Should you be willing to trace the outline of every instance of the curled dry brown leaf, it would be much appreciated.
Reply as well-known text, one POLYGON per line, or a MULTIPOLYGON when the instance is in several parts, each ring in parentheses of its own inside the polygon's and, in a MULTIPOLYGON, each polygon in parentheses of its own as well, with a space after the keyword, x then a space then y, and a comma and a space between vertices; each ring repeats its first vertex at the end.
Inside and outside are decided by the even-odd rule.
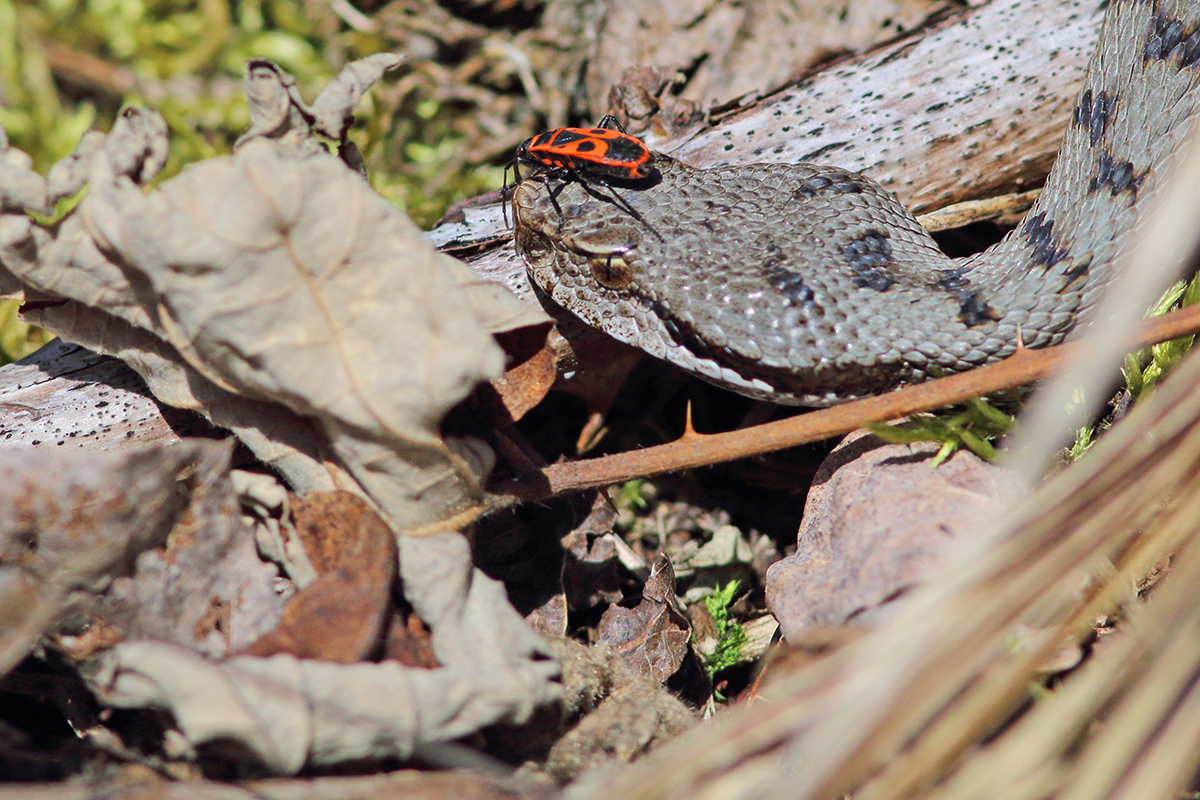
POLYGON ((347 492, 315 493, 290 503, 295 530, 318 576, 291 597, 278 626, 241 651, 243 655, 270 656, 284 652, 302 658, 348 663, 367 659, 380 645, 392 611, 392 594, 396 568, 396 545, 393 533, 362 499, 347 492))
POLYGON ((613 649, 639 674, 648 675, 657 682, 663 683, 678 671, 688 653, 691 631, 687 618, 677 608, 674 573, 669 559, 664 553, 655 564, 652 572, 644 587, 642 600, 635 608, 627 608, 614 604, 606 609, 598 625, 598 642, 613 649))
POLYGON ((528 663, 520 670, 408 669, 394 662, 343 664, 301 660, 287 654, 264 658, 241 656, 217 664, 186 648, 159 641, 123 642, 100 656, 89 682, 103 704, 120 708, 169 708, 179 729, 194 746, 213 742, 234 743, 245 748, 272 774, 294 774, 306 765, 316 768, 354 760, 411 757, 425 743, 450 740, 465 735, 502 716, 520 722, 547 699, 544 686, 558 667, 552 662, 528 663))

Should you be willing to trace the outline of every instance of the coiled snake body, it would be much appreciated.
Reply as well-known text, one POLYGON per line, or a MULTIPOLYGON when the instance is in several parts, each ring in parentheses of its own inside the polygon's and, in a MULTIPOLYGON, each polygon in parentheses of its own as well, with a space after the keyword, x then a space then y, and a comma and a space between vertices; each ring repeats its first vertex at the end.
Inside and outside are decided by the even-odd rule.
POLYGON ((788 404, 827 405, 1008 357, 1020 344, 1038 348, 1063 341, 1092 307, 1109 276, 1111 263, 1167 177, 1200 108, 1200 3, 1112 0, 1055 166, 1037 203, 1018 228, 986 252, 962 261, 950 260, 892 195, 867 178, 839 169, 806 164, 727 167, 701 170, 656 153, 656 178, 618 190, 637 215, 604 197, 606 191, 548 174, 523 180, 512 197, 518 247, 533 280, 548 296, 589 324, 712 382, 748 395, 788 404))

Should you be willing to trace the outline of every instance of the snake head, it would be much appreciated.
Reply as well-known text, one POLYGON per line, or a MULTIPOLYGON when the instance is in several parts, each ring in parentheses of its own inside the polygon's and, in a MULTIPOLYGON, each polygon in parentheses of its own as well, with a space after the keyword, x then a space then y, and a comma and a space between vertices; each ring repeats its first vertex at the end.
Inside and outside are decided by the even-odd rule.
MULTIPOLYGON (((731 329, 745 326, 746 311, 726 307, 755 302, 753 288, 730 289, 730 255, 721 251, 725 236, 719 219, 727 215, 729 199, 695 191, 700 171, 657 153, 655 163, 662 178, 642 188, 620 187, 623 204, 603 195, 611 187, 589 186, 548 173, 531 177, 519 184, 512 197, 516 247, 534 284, 554 303, 616 339, 672 363, 704 379, 752 396, 787 400, 768 383, 729 366, 726 356, 740 347, 758 348, 755 338, 730 336, 731 329)), ((741 262, 742 250, 735 248, 735 262, 741 262)))
MULTIPOLYGON (((643 223, 622 208, 595 195, 610 187, 584 186, 578 181, 545 173, 523 180, 512 194, 512 206, 517 250, 524 260, 533 283, 555 303, 620 340, 647 349, 644 331, 656 322, 644 298, 642 286, 653 260, 647 261, 647 245, 659 242, 643 223)), ((642 200, 631 190, 622 190, 635 209, 642 200)), ((661 347, 651 353, 663 357, 661 347)))
POLYGON ((945 281, 951 263, 890 194, 866 178, 842 170, 804 165, 751 165, 701 170, 656 154, 661 179, 643 188, 620 187, 623 204, 605 195, 609 187, 547 173, 523 180, 512 196, 517 246, 533 282, 553 301, 593 327, 716 384, 752 397, 793 404, 825 405, 922 378, 921 366, 933 359, 938 370, 949 371, 989 340, 982 325, 978 331, 959 319, 965 291, 977 289, 964 278, 945 281), (943 320, 935 330, 927 320, 943 320))

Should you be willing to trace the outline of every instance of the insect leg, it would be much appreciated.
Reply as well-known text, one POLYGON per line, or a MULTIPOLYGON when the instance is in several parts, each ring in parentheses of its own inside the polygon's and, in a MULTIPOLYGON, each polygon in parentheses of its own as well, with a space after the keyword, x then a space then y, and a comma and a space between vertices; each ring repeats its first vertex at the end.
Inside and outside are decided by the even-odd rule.
POLYGON ((616 130, 623 134, 627 133, 624 128, 614 115, 606 114, 599 122, 596 127, 603 129, 616 130))
MULTIPOLYGON (((570 173, 574 179, 580 182, 586 192, 590 195, 598 199, 613 203, 628 213, 636 220, 644 225, 661 241, 666 241, 618 191, 607 182, 599 181, 589 182, 573 171, 570 173), (604 186, 610 194, 605 194, 593 188, 592 183, 604 186)), ((554 191, 550 197, 554 202, 554 191)), ((558 209, 557 203, 555 203, 556 212, 558 209)))
POLYGON ((502 215, 506 230, 509 226, 507 214, 508 199, 510 192, 510 186, 514 189, 522 180, 519 168, 519 160, 515 158, 505 166, 503 174, 503 181, 500 194, 502 210, 502 215), (508 181, 508 173, 511 168, 514 176, 514 182, 510 185, 508 181))

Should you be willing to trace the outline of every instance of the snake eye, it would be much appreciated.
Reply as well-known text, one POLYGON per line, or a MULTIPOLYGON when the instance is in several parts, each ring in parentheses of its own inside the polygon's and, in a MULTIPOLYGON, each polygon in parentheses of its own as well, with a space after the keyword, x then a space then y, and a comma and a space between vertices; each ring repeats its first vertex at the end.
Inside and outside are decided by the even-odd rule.
POLYGON ((591 258, 589 264, 593 277, 603 287, 616 290, 622 289, 632 284, 634 275, 632 267, 621 253, 617 253, 591 258))

